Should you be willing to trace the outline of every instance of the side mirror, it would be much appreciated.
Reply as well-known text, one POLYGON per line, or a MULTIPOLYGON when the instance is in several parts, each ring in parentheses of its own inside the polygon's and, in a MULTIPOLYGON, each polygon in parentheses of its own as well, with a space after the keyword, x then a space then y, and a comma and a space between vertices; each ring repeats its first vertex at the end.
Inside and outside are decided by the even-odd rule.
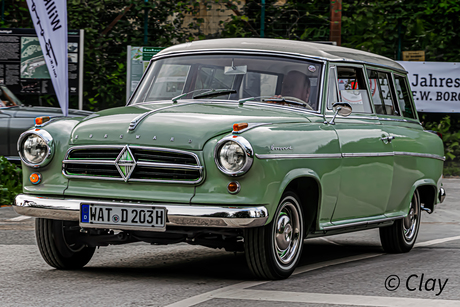
POLYGON ((340 115, 345 117, 350 115, 352 112, 352 107, 349 103, 345 102, 338 102, 333 104, 333 110, 340 115))
POLYGON ((335 112, 335 113, 333 117, 329 123, 326 120, 325 124, 326 123, 333 125, 335 124, 335 119, 338 114, 345 117, 350 115, 352 112, 352 108, 350 104, 345 102, 336 102, 338 103, 334 103, 332 107, 335 112))

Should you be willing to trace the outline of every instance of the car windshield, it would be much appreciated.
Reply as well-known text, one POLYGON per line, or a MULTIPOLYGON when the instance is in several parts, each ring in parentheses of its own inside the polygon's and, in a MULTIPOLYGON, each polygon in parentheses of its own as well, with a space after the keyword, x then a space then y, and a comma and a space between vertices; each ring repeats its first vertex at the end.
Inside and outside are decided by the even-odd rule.
POLYGON ((228 55, 201 55, 179 56, 162 59, 153 62, 146 75, 133 97, 132 103, 154 102, 164 100, 170 100, 178 96, 182 99, 200 98, 200 94, 205 99, 237 100, 254 97, 253 101, 283 105, 310 110, 318 110, 318 88, 321 83, 319 79, 323 64, 311 61, 272 56, 246 55, 228 55), (222 90, 222 94, 216 93, 207 96, 206 92, 222 90))

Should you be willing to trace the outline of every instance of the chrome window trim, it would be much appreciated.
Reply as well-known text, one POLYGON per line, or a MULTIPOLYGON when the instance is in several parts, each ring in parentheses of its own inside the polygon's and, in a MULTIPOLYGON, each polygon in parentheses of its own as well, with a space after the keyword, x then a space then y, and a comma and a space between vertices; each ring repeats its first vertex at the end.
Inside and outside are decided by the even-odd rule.
MULTIPOLYGON (((320 75, 321 79, 318 88, 318 110, 311 110, 317 113, 321 113, 322 105, 323 89, 322 84, 324 84, 325 67, 328 61, 327 59, 320 57, 307 56, 295 53, 256 50, 250 49, 241 49, 237 50, 231 49, 201 49, 191 51, 185 50, 162 54, 158 54, 152 57, 146 70, 147 72, 153 62, 164 58, 187 55, 219 54, 228 54, 257 55, 281 57, 297 59, 304 60, 310 60, 322 64, 322 71, 320 75)), ((144 73, 138 85, 125 106, 130 106, 133 98, 136 94, 140 86, 147 74, 148 73, 144 73)), ((136 105, 140 103, 134 103, 131 105, 136 105)))
POLYGON ((402 116, 396 116, 401 118, 383 118, 379 117, 378 119, 382 121, 390 121, 401 122, 412 123, 420 125, 422 125, 421 123, 415 120, 413 120, 402 118, 402 116))
MULTIPOLYGON (((338 115, 337 115, 336 119, 361 119, 374 120, 378 120, 379 118, 375 116, 368 116, 368 112, 367 115, 360 116, 358 115, 352 115, 345 117, 338 115)), ((330 114, 326 115, 325 114, 325 118, 333 118, 334 115, 330 114)))
MULTIPOLYGON (((280 108, 301 113, 319 117, 324 117, 321 111, 317 111, 305 109, 301 109, 299 108, 267 103, 252 101, 247 101, 243 105, 248 105, 261 106, 275 108, 280 108)), ((227 104, 231 103, 232 104, 239 102, 236 100, 213 100, 207 101, 198 101, 178 103, 173 106, 180 106, 185 104, 183 103, 192 104, 227 104)), ((152 101, 150 102, 145 102, 133 104, 133 106, 139 106, 145 104, 151 104, 160 103, 160 101, 152 101)), ((167 102, 169 101, 161 100, 161 102, 167 102)))
POLYGON ((20 158, 24 164, 28 166, 33 168, 37 168, 42 167, 50 163, 54 155, 54 141, 51 135, 45 130, 38 129, 34 129, 22 133, 18 139, 17 146, 17 150, 19 154, 20 158), (22 146, 24 141, 27 136, 32 135, 30 134, 35 134, 44 140, 46 144, 47 148, 47 152, 43 161, 37 164, 31 163, 23 156, 22 151, 22 146))
MULTIPOLYGON (((419 122, 420 124, 421 125, 415 103, 412 93, 411 86, 410 88, 410 83, 408 79, 407 74, 405 75, 402 74, 397 72, 393 72, 392 74, 394 89, 396 92, 396 83, 395 74, 403 78, 409 92, 408 94, 412 110, 412 111, 416 117, 412 119, 411 120, 419 122)), ((399 99, 400 98, 396 97, 398 101, 398 106, 399 104, 399 99)), ((400 115, 404 117, 404 115, 402 114, 400 115)), ((397 92, 396 95, 397 97, 397 92)))
POLYGON ((333 60, 332 59, 328 60, 328 61, 335 64, 337 63, 362 64, 367 66, 368 65, 374 67, 376 67, 386 69, 391 71, 395 71, 407 75, 408 72, 406 70, 402 69, 400 69, 386 65, 373 63, 371 62, 364 61, 348 60, 345 59, 341 60, 333 60))
POLYGON ((254 157, 254 153, 253 149, 251 145, 244 137, 240 136, 231 135, 225 137, 218 141, 214 149, 214 160, 216 165, 221 172, 229 176, 235 177, 240 176, 246 173, 251 167, 253 163, 254 157), (230 141, 235 142, 242 148, 245 153, 246 161, 244 165, 240 170, 232 172, 226 169, 221 165, 219 161, 219 157, 220 151, 223 145, 230 141))
POLYGON ((176 184, 197 184, 203 181, 205 176, 204 169, 200 162, 199 156, 192 152, 174 149, 170 149, 157 147, 120 145, 80 145, 69 148, 62 163, 62 173, 66 178, 73 179, 85 179, 108 180, 116 181, 139 182, 173 183, 176 184), (113 160, 74 160, 68 159, 71 152, 75 150, 102 149, 119 149, 121 154, 122 150, 127 146, 131 149, 136 149, 158 151, 169 153, 177 153, 192 156, 195 160, 197 164, 196 166, 192 165, 186 165, 170 163, 159 163, 136 161, 136 165, 143 166, 149 166, 157 168, 183 169, 194 170, 198 170, 200 175, 199 179, 193 181, 181 180, 142 179, 132 178, 127 178, 126 180, 120 176, 120 178, 116 177, 109 177, 89 175, 88 176, 82 175, 71 175, 66 173, 65 166, 67 164, 73 164, 112 165, 117 166, 117 161, 119 160, 119 156, 113 160))
MULTIPOLYGON (((416 125, 421 125, 421 123, 417 121, 403 118, 400 116, 396 116, 399 118, 385 118, 374 116, 367 116, 351 115, 347 117, 345 117, 338 115, 337 118, 344 119, 365 119, 372 120, 389 121, 400 122, 418 124, 416 125)), ((327 114, 329 115, 325 115, 325 118, 331 118, 334 116, 331 114, 327 114)))

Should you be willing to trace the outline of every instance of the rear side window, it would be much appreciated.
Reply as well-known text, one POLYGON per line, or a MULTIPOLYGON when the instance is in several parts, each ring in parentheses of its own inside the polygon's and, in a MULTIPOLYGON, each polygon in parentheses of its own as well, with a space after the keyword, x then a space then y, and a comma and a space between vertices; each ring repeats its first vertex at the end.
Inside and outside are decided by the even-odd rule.
POLYGON ((372 109, 370 103, 367 89, 363 71, 361 68, 353 67, 344 67, 338 66, 336 69, 337 73, 339 94, 339 99, 340 101, 349 103, 352 107, 353 113, 372 113, 372 109))
POLYGON ((407 83, 406 78, 402 76, 394 74, 396 93, 401 112, 404 117, 412 118, 414 119, 416 118, 414 108, 411 101, 410 92, 407 83))
POLYGON ((384 72, 372 70, 368 70, 368 74, 373 103, 377 114, 388 115, 399 115, 399 114, 394 102, 390 87, 391 74, 384 72))

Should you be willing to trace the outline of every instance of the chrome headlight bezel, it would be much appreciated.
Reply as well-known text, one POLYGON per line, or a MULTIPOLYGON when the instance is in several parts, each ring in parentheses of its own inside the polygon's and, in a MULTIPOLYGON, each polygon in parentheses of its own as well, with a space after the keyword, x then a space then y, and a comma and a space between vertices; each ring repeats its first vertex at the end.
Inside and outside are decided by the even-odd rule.
POLYGON ((223 173, 229 176, 234 176, 232 177, 240 176, 246 173, 251 167, 253 163, 254 158, 254 154, 253 149, 249 142, 243 137, 239 136, 230 135, 218 141, 215 147, 214 152, 214 157, 215 163, 219 170, 223 173), (222 166, 220 162, 220 152, 222 148, 227 142, 234 142, 239 145, 245 154, 245 162, 242 168, 236 171, 231 171, 222 166))
POLYGON ((21 159, 24 164, 30 167, 37 168, 42 167, 48 164, 52 160, 54 153, 54 142, 52 137, 47 131, 39 129, 33 129, 35 130, 30 130, 23 133, 20 136, 17 143, 17 148, 19 155, 21 159), (39 163, 35 163, 28 161, 25 157, 23 153, 23 147, 24 143, 30 135, 36 135, 44 141, 46 145, 47 151, 44 156, 45 158, 39 163))

